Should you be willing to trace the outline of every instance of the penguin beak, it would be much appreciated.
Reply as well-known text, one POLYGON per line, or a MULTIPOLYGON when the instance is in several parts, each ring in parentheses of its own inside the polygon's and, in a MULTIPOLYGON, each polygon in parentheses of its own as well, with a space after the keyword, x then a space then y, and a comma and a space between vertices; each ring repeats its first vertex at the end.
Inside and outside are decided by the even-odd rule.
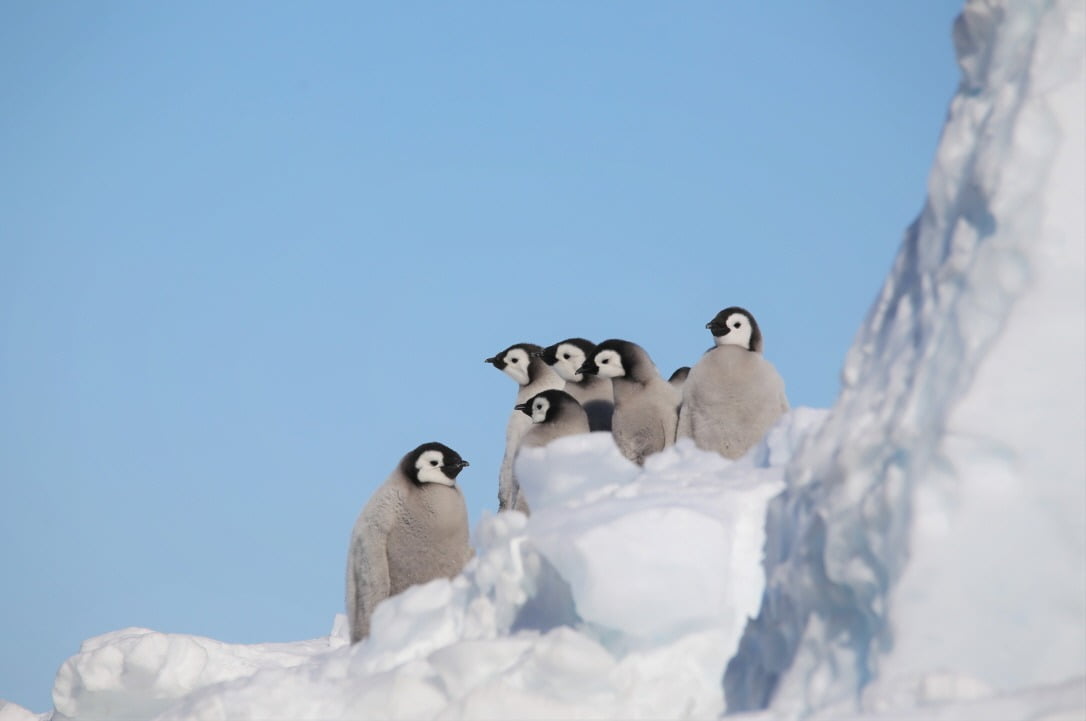
POLYGON ((486 358, 483 362, 493 364, 497 362, 498 358, 496 356, 494 357, 486 358))
POLYGON ((578 374, 595 374, 597 370, 594 364, 590 364, 590 362, 584 362, 577 371, 578 374))
POLYGON ((521 403, 514 406, 514 410, 519 410, 527 415, 531 415, 529 403, 521 403))
POLYGON ((446 475, 454 480, 462 469, 470 465, 468 461, 462 459, 461 461, 443 466, 442 469, 446 475))
POLYGON ((712 327, 712 321, 705 323, 705 328, 707 329, 711 329, 712 327))

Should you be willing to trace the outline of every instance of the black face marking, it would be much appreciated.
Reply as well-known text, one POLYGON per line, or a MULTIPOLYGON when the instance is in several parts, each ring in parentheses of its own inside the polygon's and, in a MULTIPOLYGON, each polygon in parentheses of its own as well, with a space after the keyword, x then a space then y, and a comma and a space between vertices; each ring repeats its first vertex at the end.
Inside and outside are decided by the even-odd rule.
POLYGON ((640 347, 631 342, 619 339, 608 339, 595 346, 593 350, 593 361, 603 350, 612 350, 619 355, 625 378, 634 378, 642 368, 639 358, 643 357, 637 351, 640 347))
POLYGON ((583 374, 595 375, 599 373, 599 368, 592 357, 588 357, 576 372, 583 374))
MULTIPOLYGON (((415 483, 419 484, 416 465, 420 456, 427 451, 435 450, 442 453, 443 460, 442 471, 449 479, 455 479, 462 469, 470 464, 455 451, 442 443, 436 442, 428 442, 419 446, 402 458, 400 465, 400 470, 403 475, 415 483)), ((437 466, 437 461, 431 461, 430 466, 437 466)))
POLYGON ((740 328, 742 323, 734 320, 729 328, 727 321, 731 315, 738 314, 744 316, 750 324, 751 332, 750 341, 748 350, 759 352, 762 350, 763 342, 759 327, 751 313, 742 307, 732 306, 720 311, 706 326, 711 332, 714 337, 722 337, 727 335, 734 329, 740 328))
MULTIPOLYGON (((583 351, 587 359, 596 345, 583 338, 569 338, 552 345, 544 349, 541 356, 548 365, 554 365, 558 360, 558 348, 564 344, 574 345, 583 351)), ((568 360, 570 356, 568 353, 564 353, 563 358, 568 360)))
POLYGON ((539 400, 544 398, 548 403, 545 421, 552 421, 558 418, 569 405, 579 405, 576 399, 565 391, 557 389, 548 389, 533 396, 526 402, 514 407, 519 410, 531 417, 533 410, 539 410, 543 404, 539 400))
MULTIPOLYGON (((484 360, 484 362, 493 364, 498 370, 504 370, 509 364, 505 359, 510 351, 519 348, 523 350, 529 358, 529 367, 531 364, 531 358, 537 355, 543 350, 540 346, 529 343, 517 343, 503 350, 499 353, 491 357, 484 360)), ((520 365, 518 358, 514 358, 510 361, 519 367, 520 365)))

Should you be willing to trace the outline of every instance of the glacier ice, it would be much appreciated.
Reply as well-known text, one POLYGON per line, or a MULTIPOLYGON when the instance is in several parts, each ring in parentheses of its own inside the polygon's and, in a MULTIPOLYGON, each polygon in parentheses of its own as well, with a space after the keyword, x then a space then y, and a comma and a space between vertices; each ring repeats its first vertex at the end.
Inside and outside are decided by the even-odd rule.
POLYGON ((767 524, 767 589, 761 610, 729 665, 724 684, 730 711, 771 707, 786 715, 879 708, 948 671, 994 693, 1060 681, 1086 673, 1086 541, 1084 537, 1086 404, 1086 315, 1083 117, 1083 5, 1073 0, 1046 2, 978 0, 968 3, 953 29, 962 77, 939 145, 922 214, 908 231, 893 268, 847 359, 842 394, 822 430, 787 466, 787 491, 773 502, 767 524))

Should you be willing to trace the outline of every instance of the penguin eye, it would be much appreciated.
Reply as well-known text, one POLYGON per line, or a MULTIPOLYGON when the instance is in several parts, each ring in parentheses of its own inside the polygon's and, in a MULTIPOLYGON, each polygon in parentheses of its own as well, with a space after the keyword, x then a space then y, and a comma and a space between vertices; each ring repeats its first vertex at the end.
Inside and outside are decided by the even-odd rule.
POLYGON ((518 363, 519 359, 515 357, 510 359, 510 362, 514 364, 518 363))
POLYGON ((733 323, 733 328, 738 329, 743 325, 740 321, 737 321, 733 323))
POLYGON ((434 460, 429 461, 430 465, 435 467, 439 465, 438 461, 434 460))
POLYGON ((603 364, 607 364, 609 363, 609 359, 606 359, 606 358, 599 361, 603 364))
POLYGON ((567 353, 563 355, 563 359, 569 360, 568 359, 570 358, 570 354, 567 353))

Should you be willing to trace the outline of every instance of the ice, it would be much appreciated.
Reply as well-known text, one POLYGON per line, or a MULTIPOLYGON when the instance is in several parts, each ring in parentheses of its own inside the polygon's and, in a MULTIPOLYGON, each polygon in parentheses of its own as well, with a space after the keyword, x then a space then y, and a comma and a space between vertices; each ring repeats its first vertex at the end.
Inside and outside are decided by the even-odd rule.
POLYGON ((1086 541, 1084 537, 1086 404, 1086 295, 1083 121, 1083 4, 1076 2, 976 2, 968 3, 954 30, 963 75, 932 169, 927 206, 908 234, 893 269, 845 364, 843 393, 822 430, 793 458, 786 473, 788 489, 772 506, 767 531, 769 584, 759 619, 752 624, 724 679, 730 710, 771 707, 777 714, 802 715, 829 708, 853 712, 881 706, 901 688, 934 688, 949 674, 960 681, 949 693, 963 697, 1056 683, 1086 674, 1086 541))
POLYGON ((474 533, 475 556, 460 576, 416 586, 380 604, 374 614, 371 635, 362 644, 347 645, 344 619, 338 616, 328 637, 300 643, 236 646, 202 638, 127 629, 91 639, 62 668, 54 688, 56 719, 143 717, 163 719, 436 718, 714 718, 724 711, 719 679, 748 618, 756 611, 764 585, 762 558, 766 504, 782 487, 783 468, 795 445, 824 420, 824 412, 800 407, 787 414, 750 456, 734 463, 685 441, 651 458, 642 469, 623 458, 607 433, 563 438, 544 448, 528 449, 518 460, 518 473, 534 513, 529 518, 515 511, 484 517, 474 533))
POLYGON ((459 576, 414 587, 378 606, 370 638, 350 647, 341 616, 328 637, 291 643, 239 645, 133 627, 90 639, 63 665, 54 684, 54 712, 40 716, 0 700, 0 721, 131 718, 191 719, 717 718, 726 708, 740 719, 1077 719, 1086 717, 1086 207, 1084 8, 1077 0, 970 0, 954 30, 962 76, 933 165, 925 208, 913 226, 844 364, 842 394, 832 411, 793 408, 747 456, 732 462, 682 441, 636 466, 623 459, 606 433, 575 436, 520 454, 516 470, 534 513, 485 516, 474 531, 476 555, 459 576))
POLYGON ((264 668, 289 667, 305 663, 328 649, 346 646, 346 638, 340 634, 317 640, 289 643, 234 645, 196 636, 161 633, 141 628, 127 628, 89 639, 82 644, 79 653, 66 661, 58 672, 53 691, 56 719, 81 718, 152 717, 195 689, 212 684, 250 676, 264 668))

